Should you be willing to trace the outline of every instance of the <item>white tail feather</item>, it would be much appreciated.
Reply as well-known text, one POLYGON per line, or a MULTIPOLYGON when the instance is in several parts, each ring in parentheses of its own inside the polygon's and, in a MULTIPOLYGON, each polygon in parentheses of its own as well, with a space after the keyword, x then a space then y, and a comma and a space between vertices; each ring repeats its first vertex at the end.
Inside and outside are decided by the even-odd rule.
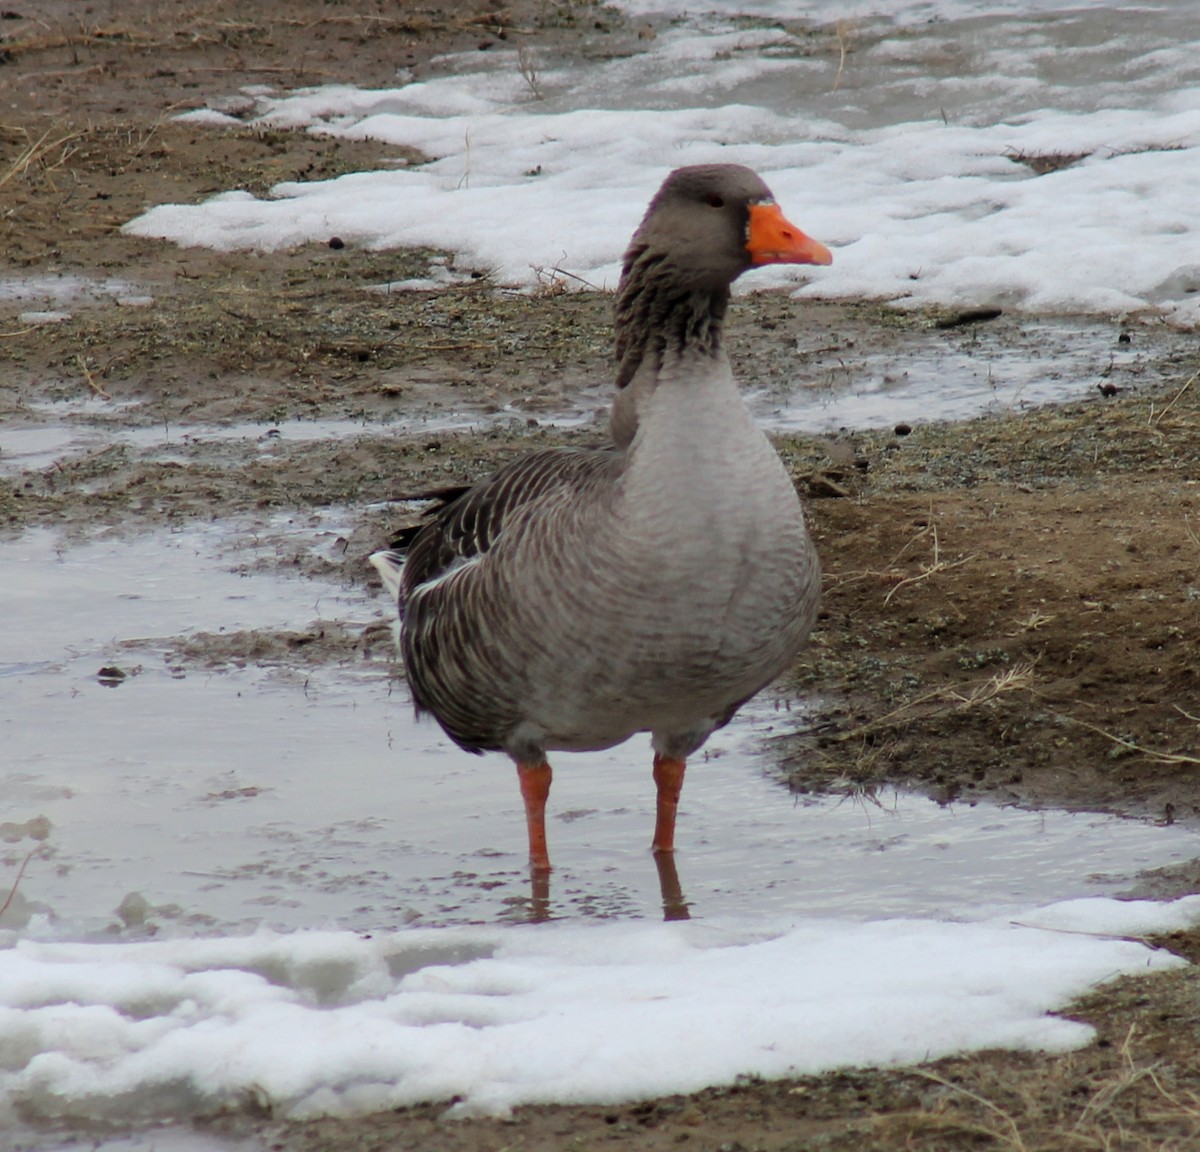
POLYGON ((383 550, 372 554, 369 558, 370 562, 377 570, 388 594, 394 604, 399 604, 404 558, 400 553, 388 550, 383 550))

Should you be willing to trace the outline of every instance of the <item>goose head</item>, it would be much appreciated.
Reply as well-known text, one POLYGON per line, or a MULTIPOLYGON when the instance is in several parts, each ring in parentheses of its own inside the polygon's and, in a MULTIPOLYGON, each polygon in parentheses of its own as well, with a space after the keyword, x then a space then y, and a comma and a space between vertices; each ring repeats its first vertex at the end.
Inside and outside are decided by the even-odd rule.
POLYGON ((676 289, 720 292, 753 266, 782 263, 828 265, 833 261, 829 249, 811 238, 785 218, 764 181, 748 168, 727 163, 680 168, 669 176, 651 202, 626 252, 622 279, 626 281, 637 268, 668 276, 676 289))

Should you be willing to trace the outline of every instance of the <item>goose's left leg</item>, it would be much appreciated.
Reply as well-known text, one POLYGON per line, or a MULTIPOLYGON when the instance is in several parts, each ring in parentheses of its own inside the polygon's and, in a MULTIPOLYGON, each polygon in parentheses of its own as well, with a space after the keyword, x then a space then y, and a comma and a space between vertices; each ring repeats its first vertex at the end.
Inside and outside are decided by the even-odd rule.
POLYGON ((686 768, 686 761, 656 753, 654 759, 653 776, 657 789, 657 808, 655 832, 652 848, 655 853, 670 853, 674 851, 674 834, 677 810, 686 768))

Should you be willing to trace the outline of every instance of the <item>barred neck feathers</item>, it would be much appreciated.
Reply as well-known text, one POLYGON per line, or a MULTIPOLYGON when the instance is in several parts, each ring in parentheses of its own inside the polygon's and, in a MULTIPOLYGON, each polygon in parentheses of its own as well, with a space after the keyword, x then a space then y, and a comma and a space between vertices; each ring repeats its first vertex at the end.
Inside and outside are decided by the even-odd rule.
POLYGON ((724 321, 730 296, 729 284, 687 286, 666 254, 644 245, 634 245, 627 254, 620 288, 615 307, 616 353, 618 364, 617 387, 624 390, 644 364, 657 376, 666 361, 690 354, 716 359, 721 348, 724 321))

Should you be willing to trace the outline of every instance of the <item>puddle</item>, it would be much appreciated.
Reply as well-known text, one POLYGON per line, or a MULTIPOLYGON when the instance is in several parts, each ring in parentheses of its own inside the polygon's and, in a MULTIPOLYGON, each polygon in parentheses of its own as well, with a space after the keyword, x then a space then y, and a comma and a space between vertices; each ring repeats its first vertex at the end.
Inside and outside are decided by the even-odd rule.
POLYGON ((87 1132, 82 1141, 77 1136, 62 1142, 58 1137, 33 1130, 19 1130, 12 1134, 18 1141, 15 1147, 20 1152, 123 1152, 260 1152, 265 1146, 257 1140, 227 1140, 211 1134, 180 1127, 150 1128, 139 1133, 106 1136, 96 1132, 87 1132))
POLYGON ((0 277, 0 302, 19 301, 35 301, 58 305, 81 301, 92 301, 128 297, 139 299, 133 284, 117 279, 63 275, 59 276, 48 275, 28 277, 0 277))
POLYGON ((866 349, 840 348, 807 354, 800 348, 803 366, 792 378, 748 398, 758 420, 776 430, 815 432, 882 427, 904 421, 914 425, 936 421, 963 421, 989 411, 1016 410, 1083 397, 1107 380, 1127 381, 1147 360, 1146 352, 1118 342, 1119 326, 1108 322, 1054 320, 989 322, 959 329, 909 333, 888 347, 866 349))
MULTIPOLYGON (((118 445, 128 445, 153 459, 183 461, 205 444, 251 443, 267 454, 280 443, 308 443, 332 440, 349 440, 363 436, 394 435, 398 436, 478 430, 515 422, 525 424, 531 414, 512 407, 494 413, 456 412, 422 415, 393 421, 368 423, 352 419, 293 420, 275 423, 244 422, 221 425, 202 424, 129 428, 65 419, 53 424, 11 423, 0 428, 0 474, 46 469, 72 456, 84 455, 118 445)), ((572 427, 587 423, 594 417, 594 403, 584 409, 537 415, 539 425, 572 427)), ((57 416, 53 404, 29 406, 57 416)))
MULTIPOLYGON (((771 388, 747 394, 747 401, 758 422, 771 431, 824 433, 841 428, 864 429, 895 424, 968 419, 981 413, 1065 401, 1091 394, 1101 381, 1119 381, 1121 388, 1136 385, 1138 372, 1167 355, 1184 338, 1160 332, 1144 347, 1118 343, 1119 327, 1105 322, 1059 319, 1022 322, 1004 320, 953 331, 906 332, 862 350, 855 347, 797 348, 794 373, 771 388)), ((0 428, 0 474, 42 470, 68 458, 124 444, 156 459, 184 462, 206 443, 248 443, 266 455, 280 444, 479 430, 530 419, 532 414, 512 405, 498 412, 462 411, 432 412, 387 422, 340 419, 294 420, 277 423, 112 427, 110 406, 91 401, 30 405, 30 410, 52 422, 7 423, 0 428)), ((590 391, 569 399, 565 408, 535 414, 540 425, 568 428, 605 420, 610 396, 590 391)))
MULTIPOLYGON (((403 926, 523 921, 531 916, 522 813, 514 773, 503 756, 473 757, 453 748, 433 723, 414 724, 409 700, 384 661, 290 669, 248 667, 224 672, 174 666, 159 639, 205 630, 302 629, 319 620, 341 620, 356 628, 387 612, 363 591, 262 569, 258 562, 282 545, 325 548, 338 526, 277 520, 254 526, 219 525, 65 548, 46 530, 0 546, 0 580, 13 611, 0 648, 5 703, 0 724, 6 754, 0 790, 16 840, 5 845, 5 879, 36 846, 3 926, 37 938, 72 939, 245 932, 255 927, 381 930, 403 926), (130 673, 116 688, 99 682, 96 671, 113 662, 130 673)), ((1137 870, 1183 862, 1195 856, 1193 832, 1107 817, 979 806, 941 807, 917 795, 891 793, 881 805, 834 799, 799 802, 780 784, 763 741, 802 718, 803 704, 763 701, 715 738, 690 772, 680 817, 679 874, 693 916, 980 916, 1076 896, 1120 892, 1137 870)), ((555 871, 543 914, 574 919, 660 918, 663 898, 648 845, 653 802, 648 741, 640 739, 604 753, 560 757, 549 816, 555 871)))
POLYGON ((50 466, 67 454, 82 450, 89 444, 97 446, 111 441, 109 435, 93 429, 81 435, 81 430, 64 424, 17 427, 9 426, 0 427, 0 472, 14 473, 29 470, 39 470, 50 466))

